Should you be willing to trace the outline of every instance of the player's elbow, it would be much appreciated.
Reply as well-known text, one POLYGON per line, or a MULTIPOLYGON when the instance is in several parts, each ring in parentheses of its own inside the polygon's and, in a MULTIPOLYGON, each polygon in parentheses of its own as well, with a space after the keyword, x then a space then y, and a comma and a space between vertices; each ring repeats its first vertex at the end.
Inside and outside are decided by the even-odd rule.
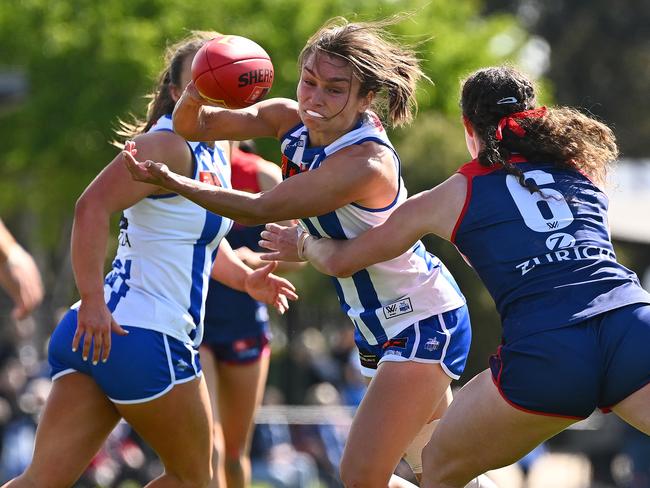
POLYGON ((96 196, 91 193, 85 192, 78 199, 75 204, 74 213, 74 217, 75 225, 85 225, 83 226, 98 224, 101 222, 107 222, 110 217, 110 213, 107 209, 106 205, 96 196))
POLYGON ((173 116, 173 129, 175 133, 179 135, 185 139, 190 141, 199 140, 198 133, 199 133, 198 128, 196 123, 188 123, 183 121, 181 117, 173 116))

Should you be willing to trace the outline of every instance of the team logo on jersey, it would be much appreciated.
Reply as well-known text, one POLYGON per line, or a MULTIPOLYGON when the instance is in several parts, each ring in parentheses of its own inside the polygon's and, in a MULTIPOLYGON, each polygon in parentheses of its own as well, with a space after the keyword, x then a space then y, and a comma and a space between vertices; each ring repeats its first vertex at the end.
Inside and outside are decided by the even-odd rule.
POLYGON ((436 338, 430 338, 425 342, 424 347, 426 350, 431 352, 438 349, 440 345, 440 341, 436 338))
POLYGON ((412 312, 413 309, 410 298, 406 297, 388 305, 383 308, 383 312, 386 319, 392 318, 412 312))
POLYGON ((302 171, 302 167, 290 160, 287 156, 283 154, 281 160, 281 167, 284 180, 299 173, 302 171))
POLYGON ((215 173, 208 171, 200 171, 199 174, 199 180, 200 182, 209 184, 215 186, 221 186, 221 183, 218 177, 215 173))

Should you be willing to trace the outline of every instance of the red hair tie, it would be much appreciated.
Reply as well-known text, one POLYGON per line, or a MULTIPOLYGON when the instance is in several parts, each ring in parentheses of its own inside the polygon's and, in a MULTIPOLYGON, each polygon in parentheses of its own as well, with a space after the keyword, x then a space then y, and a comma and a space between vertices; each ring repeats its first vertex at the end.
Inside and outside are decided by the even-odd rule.
POLYGON ((513 133, 520 138, 524 137, 526 133, 525 129, 516 121, 516 119, 537 118, 543 118, 547 113, 547 108, 544 106, 538 108, 520 112, 512 113, 501 118, 497 126, 495 135, 497 140, 501 141, 503 138, 502 132, 504 128, 508 128, 513 133))

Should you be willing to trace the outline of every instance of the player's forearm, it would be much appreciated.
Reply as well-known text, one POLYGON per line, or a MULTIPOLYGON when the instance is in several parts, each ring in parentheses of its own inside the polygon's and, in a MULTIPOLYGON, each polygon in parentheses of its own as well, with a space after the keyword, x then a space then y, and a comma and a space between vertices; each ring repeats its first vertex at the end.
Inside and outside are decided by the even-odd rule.
POLYGON ((230 189, 226 189, 194 180, 174 173, 170 173, 160 185, 173 192, 177 193, 210 211, 214 213, 231 219, 245 225, 260 225, 271 221, 280 220, 274 216, 279 210, 275 209, 273 204, 269 199, 263 198, 263 194, 254 194, 247 192, 230 189))
POLYGON ((354 261, 354 256, 352 256, 346 251, 349 241, 343 241, 326 238, 317 239, 310 235, 305 241, 303 250, 303 254, 316 269, 321 272, 328 275, 343 278, 351 276, 355 272, 363 268, 363 266, 359 267, 354 261))
POLYGON ((413 238, 407 234, 403 235, 391 225, 396 221, 391 216, 391 221, 370 229, 359 236, 348 240, 317 239, 312 236, 305 241, 303 254, 315 268, 324 273, 333 276, 342 278, 351 276, 355 273, 374 264, 390 260, 399 256, 405 252, 417 241, 418 237, 413 238))
POLYGON ((245 283, 247 276, 253 271, 237 255, 224 238, 220 244, 211 273, 212 278, 229 287, 241 291, 246 291, 245 283))
POLYGON ((79 200, 75 209, 75 218, 72 231, 71 248, 72 264, 76 285, 82 299, 96 298, 103 297, 104 281, 104 263, 109 232, 109 222, 110 214, 106 211, 83 200, 79 200))

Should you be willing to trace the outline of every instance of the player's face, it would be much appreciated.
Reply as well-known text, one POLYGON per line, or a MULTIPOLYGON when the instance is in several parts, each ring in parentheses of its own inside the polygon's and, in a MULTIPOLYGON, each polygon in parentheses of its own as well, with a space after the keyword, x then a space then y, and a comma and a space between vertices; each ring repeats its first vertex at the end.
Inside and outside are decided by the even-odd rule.
POLYGON ((172 85, 171 90, 171 94, 174 101, 178 101, 183 91, 192 78, 191 73, 191 67, 195 52, 187 55, 183 61, 182 66, 180 77, 179 85, 172 85))
POLYGON ((297 97, 301 119, 310 132, 310 138, 313 144, 318 145, 328 144, 350 130, 356 123, 360 114, 367 109, 372 98, 371 94, 365 97, 359 97, 360 82, 353 74, 352 67, 343 59, 325 54, 313 54, 307 58, 302 68, 301 75, 297 90, 297 97))

